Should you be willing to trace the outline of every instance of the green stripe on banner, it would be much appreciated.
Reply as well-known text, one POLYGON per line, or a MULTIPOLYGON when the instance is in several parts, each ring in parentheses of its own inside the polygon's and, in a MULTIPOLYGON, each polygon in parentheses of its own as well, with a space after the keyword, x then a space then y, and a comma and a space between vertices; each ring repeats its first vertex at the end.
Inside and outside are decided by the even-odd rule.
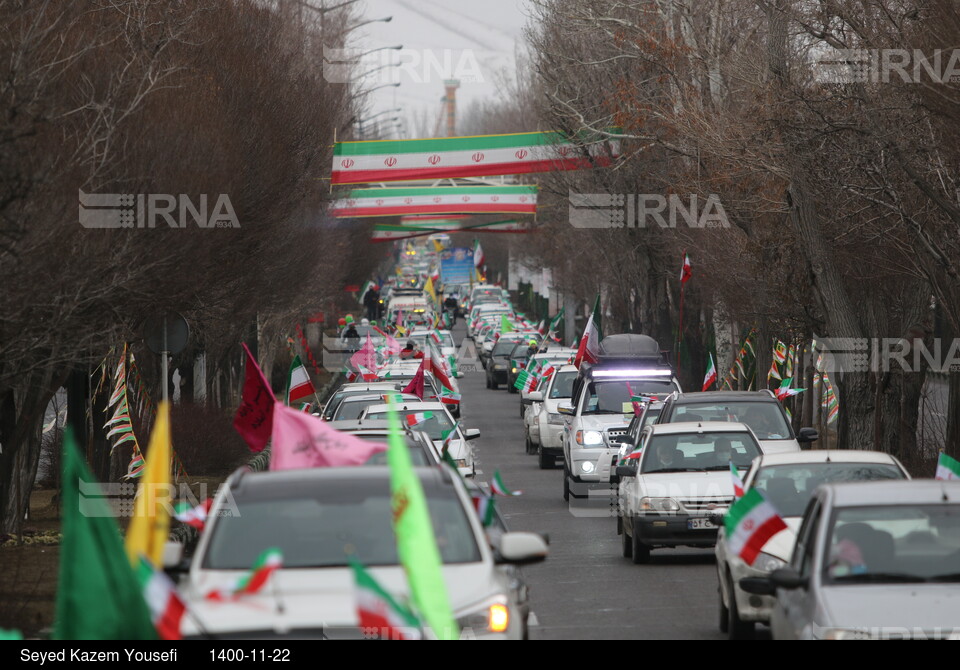
POLYGON ((359 156, 370 155, 475 150, 486 150, 502 148, 554 145, 569 142, 563 134, 556 132, 534 132, 513 134, 401 140, 382 140, 335 143, 334 156, 359 156))
POLYGON ((436 187, 419 187, 415 188, 391 187, 360 189, 355 189, 338 197, 357 199, 373 199, 391 197, 433 196, 486 194, 497 195, 509 194, 528 195, 537 195, 538 186, 512 185, 510 186, 475 186, 453 187, 442 186, 436 187))

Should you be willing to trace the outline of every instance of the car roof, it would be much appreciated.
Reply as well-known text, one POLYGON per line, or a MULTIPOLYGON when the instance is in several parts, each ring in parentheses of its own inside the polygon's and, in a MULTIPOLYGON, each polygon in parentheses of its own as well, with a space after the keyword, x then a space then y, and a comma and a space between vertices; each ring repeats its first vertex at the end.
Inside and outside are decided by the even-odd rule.
POLYGON ((885 481, 827 484, 823 485, 834 507, 883 506, 902 504, 922 504, 926 505, 947 504, 960 505, 960 482, 953 481, 917 480, 885 481))
POLYGON ((759 391, 718 391, 678 393, 674 401, 676 404, 697 403, 718 402, 741 401, 778 402, 772 393, 764 390, 759 391))
POLYGON ((649 427, 653 430, 653 435, 676 434, 689 434, 701 432, 751 432, 746 424, 735 422, 726 422, 722 421, 718 422, 701 421, 699 422, 681 422, 661 424, 655 424, 649 427))
POLYGON ((759 457, 759 467, 787 464, 797 464, 835 462, 842 463, 866 463, 898 465, 897 461, 891 455, 874 451, 852 450, 807 450, 807 451, 765 454, 759 457))
MULTIPOLYGON (((366 486, 390 489, 390 471, 389 466, 339 467, 307 468, 253 472, 243 469, 236 471, 229 479, 230 491, 235 495, 272 498, 293 495, 310 495, 316 492, 318 485, 352 488, 366 486)), ((430 466, 414 466, 415 470, 425 491, 433 491, 454 485, 449 469, 430 466)))
MULTIPOLYGON (((406 402, 399 404, 403 406, 397 406, 397 410, 404 411, 429 410, 446 409, 446 405, 441 402, 421 402, 406 402)), ((383 404, 381 405, 372 405, 365 409, 367 413, 385 412, 391 409, 389 405, 383 404)))
POLYGON ((346 383, 338 388, 336 392, 345 391, 361 391, 368 390, 372 391, 387 390, 391 390, 396 389, 396 383, 387 381, 381 382, 346 383))

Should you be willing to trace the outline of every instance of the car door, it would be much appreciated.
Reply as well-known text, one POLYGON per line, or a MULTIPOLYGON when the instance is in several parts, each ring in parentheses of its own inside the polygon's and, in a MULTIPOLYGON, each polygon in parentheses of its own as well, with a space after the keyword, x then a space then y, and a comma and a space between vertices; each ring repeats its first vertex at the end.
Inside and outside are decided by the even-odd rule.
POLYGON ((818 547, 817 539, 820 534, 820 525, 824 516, 823 512, 824 504, 820 496, 815 496, 809 503, 799 530, 797 543, 789 566, 808 581, 808 587, 793 589, 777 589, 777 601, 771 620, 771 626, 775 639, 809 639, 812 623, 815 604, 814 589, 814 576, 818 562, 816 558, 818 547))

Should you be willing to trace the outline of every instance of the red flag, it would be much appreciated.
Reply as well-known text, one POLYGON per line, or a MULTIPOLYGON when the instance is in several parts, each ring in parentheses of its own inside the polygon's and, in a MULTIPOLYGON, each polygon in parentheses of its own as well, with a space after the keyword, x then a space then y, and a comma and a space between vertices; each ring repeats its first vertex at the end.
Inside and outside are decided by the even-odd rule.
POLYGON ((579 345, 574 364, 578 369, 584 360, 591 364, 596 364, 599 359, 599 343, 603 336, 601 325, 601 316, 600 295, 598 294, 595 301, 595 305, 591 316, 587 323, 579 345))
POLYGON ((271 388, 245 342, 243 348, 246 354, 245 379, 242 392, 242 399, 234 419, 234 426, 253 452, 261 452, 271 437, 274 405, 277 401, 271 388))
POLYGON ((424 364, 422 361, 414 377, 402 391, 402 393, 415 395, 423 401, 424 395, 424 364))
POLYGON ((680 280, 683 285, 691 278, 691 266, 689 256, 685 252, 684 257, 683 265, 682 267, 680 280))
POLYGON ((446 388, 452 392, 454 389, 448 376, 443 368, 442 363, 434 365, 431 346, 427 346, 424 357, 422 367, 425 372, 430 371, 435 379, 441 383, 446 388))

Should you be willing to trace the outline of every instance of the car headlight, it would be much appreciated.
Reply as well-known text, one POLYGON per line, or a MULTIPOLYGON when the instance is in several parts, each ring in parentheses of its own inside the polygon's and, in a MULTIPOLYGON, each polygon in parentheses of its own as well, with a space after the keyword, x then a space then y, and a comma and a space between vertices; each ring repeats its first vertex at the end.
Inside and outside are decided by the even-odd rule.
POLYGON ((595 463, 588 461, 580 463, 581 472, 587 474, 594 472, 595 468, 595 463))
POLYGON ((603 438, 600 432, 594 431, 583 431, 581 430, 576 432, 576 440, 578 444, 586 446, 595 446, 603 444, 603 438))
POLYGON ((678 502, 671 498, 642 497, 640 501, 640 510, 644 512, 671 513, 675 513, 679 511, 680 507, 678 502))
POLYGON ((547 413, 547 420, 548 424, 558 425, 562 425, 564 422, 561 414, 547 413))
POLYGON ((779 558, 770 554, 761 552, 755 561, 752 567, 757 570, 769 573, 786 566, 786 562, 779 558))
POLYGON ((505 370, 506 366, 502 364, 494 364, 493 369, 498 371, 501 370, 505 370))
POLYGON ((456 618, 462 634, 471 631, 483 633, 502 633, 508 630, 510 622, 510 612, 505 598, 501 597, 487 603, 482 607, 456 618))

